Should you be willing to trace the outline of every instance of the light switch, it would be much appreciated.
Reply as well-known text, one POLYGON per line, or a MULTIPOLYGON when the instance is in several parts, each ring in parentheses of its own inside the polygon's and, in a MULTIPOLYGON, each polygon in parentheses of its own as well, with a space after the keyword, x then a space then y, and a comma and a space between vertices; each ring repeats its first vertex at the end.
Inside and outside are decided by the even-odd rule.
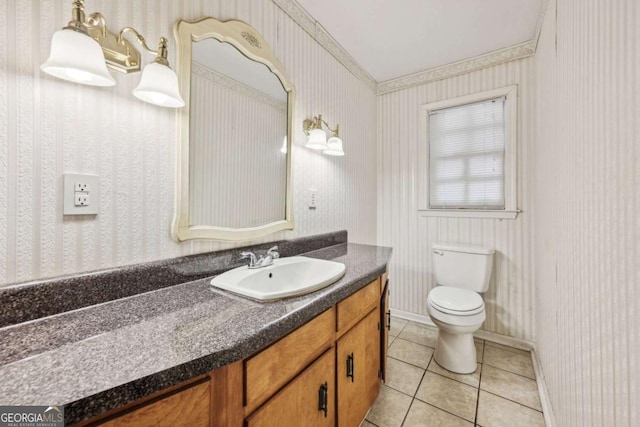
POLYGON ((316 209, 317 205, 317 189, 311 188, 309 190, 309 198, 308 205, 309 209, 316 209))
POLYGON ((99 188, 99 179, 97 175, 64 174, 63 183, 64 190, 63 195, 64 215, 94 215, 98 214, 100 197, 99 188))

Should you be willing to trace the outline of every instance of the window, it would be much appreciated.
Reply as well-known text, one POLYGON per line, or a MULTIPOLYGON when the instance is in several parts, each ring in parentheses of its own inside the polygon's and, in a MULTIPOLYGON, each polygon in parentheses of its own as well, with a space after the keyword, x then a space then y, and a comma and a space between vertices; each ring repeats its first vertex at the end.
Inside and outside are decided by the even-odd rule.
POLYGON ((515 218, 517 214, 515 199, 516 135, 516 86, 425 105, 422 110, 423 137, 420 145, 424 145, 421 169, 425 171, 422 185, 420 209, 426 216, 457 216, 480 217, 515 218))

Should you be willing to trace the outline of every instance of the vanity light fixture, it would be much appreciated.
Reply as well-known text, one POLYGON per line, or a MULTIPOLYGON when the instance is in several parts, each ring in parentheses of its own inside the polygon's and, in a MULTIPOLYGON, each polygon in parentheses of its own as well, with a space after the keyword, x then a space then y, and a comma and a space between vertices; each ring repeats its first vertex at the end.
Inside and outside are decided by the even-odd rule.
POLYGON ((337 156, 343 156, 344 154, 342 141, 339 135, 339 125, 336 125, 336 129, 331 129, 327 122, 322 119, 322 115, 318 115, 313 118, 313 120, 307 119, 303 121, 303 129, 308 138, 308 140, 305 146, 311 149, 322 150, 325 154, 337 156), (327 137, 326 133, 323 129, 323 124, 333 135, 327 142, 327 137))
POLYGON ((92 13, 87 20, 84 10, 84 0, 73 0, 72 18, 68 25, 53 35, 49 59, 41 67, 42 71, 55 77, 82 84, 97 86, 112 86, 116 83, 106 67, 125 73, 137 72, 141 70, 141 53, 124 36, 127 32, 132 32, 141 46, 147 51, 155 55, 155 59, 144 67, 139 85, 133 91, 133 95, 145 102, 164 107, 177 108, 185 105, 178 88, 178 80, 167 59, 167 39, 161 36, 157 52, 150 49, 142 35, 132 27, 125 27, 117 35, 108 30, 105 17, 99 12, 92 13))

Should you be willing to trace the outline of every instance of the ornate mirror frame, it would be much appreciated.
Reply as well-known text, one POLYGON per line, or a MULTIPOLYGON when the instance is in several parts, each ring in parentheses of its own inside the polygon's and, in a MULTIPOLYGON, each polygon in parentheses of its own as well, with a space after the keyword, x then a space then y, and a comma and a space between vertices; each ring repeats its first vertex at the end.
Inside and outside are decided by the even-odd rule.
POLYGON ((179 145, 176 164, 175 214, 172 226, 172 236, 178 241, 193 239, 205 239, 225 241, 246 241, 253 240, 280 231, 294 228, 293 211, 293 193, 291 177, 291 155, 295 93, 295 87, 286 79, 283 66, 277 59, 262 35, 251 26, 239 20, 221 21, 209 17, 196 21, 178 20, 173 28, 177 46, 177 71, 180 90, 186 105, 179 112, 179 145), (190 120, 192 43, 209 38, 213 38, 232 45, 248 58, 267 66, 279 79, 287 93, 287 147, 285 219, 250 228, 232 228, 209 225, 190 225, 189 180, 190 159, 189 154, 190 132, 190 120))

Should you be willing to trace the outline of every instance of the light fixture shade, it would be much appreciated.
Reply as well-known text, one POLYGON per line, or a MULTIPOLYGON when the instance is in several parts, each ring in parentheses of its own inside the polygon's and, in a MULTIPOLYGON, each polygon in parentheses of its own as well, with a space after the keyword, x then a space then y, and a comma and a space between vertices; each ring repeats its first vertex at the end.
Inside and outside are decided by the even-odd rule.
POLYGON ((286 154, 287 152, 287 136, 285 135, 284 137, 282 146, 280 150, 281 153, 286 154))
POLYGON ((334 136, 328 140, 327 144, 327 148, 324 152, 324 154, 336 156, 344 156, 343 145, 341 138, 334 136))
POLYGON ((175 108, 183 107, 185 103, 179 92, 177 75, 170 67, 156 62, 152 62, 144 67, 139 85, 132 92, 135 97, 145 102, 164 107, 175 108))
POLYGON ((41 70, 46 73, 58 78, 82 84, 96 86, 112 86, 116 83, 107 68, 103 52, 99 43, 86 34, 70 29, 64 29, 55 32, 52 38, 50 55, 47 61, 41 66, 41 70))
POLYGON ((308 140, 305 146, 308 148, 318 150, 327 150, 327 144, 326 133, 321 129, 314 129, 309 132, 308 140))

